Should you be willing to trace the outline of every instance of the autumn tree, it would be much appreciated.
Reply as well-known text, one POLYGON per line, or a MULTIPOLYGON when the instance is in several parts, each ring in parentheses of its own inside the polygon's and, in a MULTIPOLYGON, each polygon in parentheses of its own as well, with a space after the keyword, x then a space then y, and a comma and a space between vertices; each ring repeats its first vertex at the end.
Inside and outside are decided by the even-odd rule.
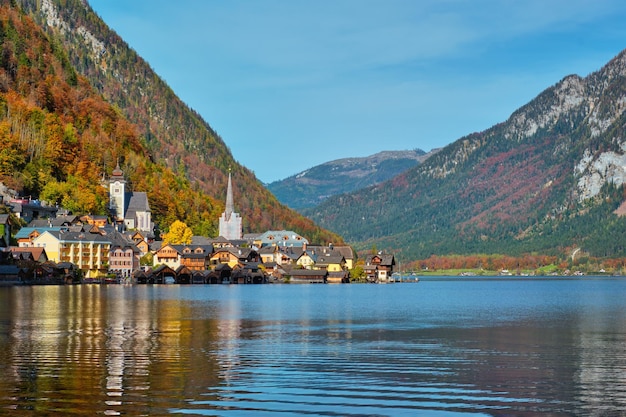
POLYGON ((193 233, 191 228, 187 226, 184 222, 177 220, 171 224, 168 232, 163 235, 163 241, 162 245, 171 244, 190 244, 192 240, 193 233))

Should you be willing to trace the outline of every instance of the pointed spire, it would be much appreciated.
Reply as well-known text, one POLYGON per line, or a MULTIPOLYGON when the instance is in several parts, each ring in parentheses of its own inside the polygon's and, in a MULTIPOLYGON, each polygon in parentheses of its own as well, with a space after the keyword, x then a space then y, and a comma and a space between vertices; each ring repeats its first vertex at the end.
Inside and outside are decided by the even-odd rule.
POLYGON ((226 199, 225 216, 227 220, 229 220, 231 216, 231 215, 234 211, 234 204, 232 188, 231 173, 229 168, 228 184, 227 187, 227 195, 226 199))

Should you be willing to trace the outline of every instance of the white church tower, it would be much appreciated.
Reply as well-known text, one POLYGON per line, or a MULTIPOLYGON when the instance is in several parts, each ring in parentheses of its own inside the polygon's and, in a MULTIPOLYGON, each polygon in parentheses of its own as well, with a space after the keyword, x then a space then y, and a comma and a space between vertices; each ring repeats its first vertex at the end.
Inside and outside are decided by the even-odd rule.
POLYGON ((109 207, 116 220, 122 222, 124 219, 126 203, 126 189, 125 191, 126 182, 123 175, 123 171, 119 168, 119 161, 113 171, 109 183, 109 207))
POLYGON ((232 185, 230 171, 229 173, 227 190, 226 205, 225 210, 222 214, 219 220, 219 235, 229 240, 241 240, 243 235, 242 232, 242 219, 239 214, 234 212, 234 207, 232 185))

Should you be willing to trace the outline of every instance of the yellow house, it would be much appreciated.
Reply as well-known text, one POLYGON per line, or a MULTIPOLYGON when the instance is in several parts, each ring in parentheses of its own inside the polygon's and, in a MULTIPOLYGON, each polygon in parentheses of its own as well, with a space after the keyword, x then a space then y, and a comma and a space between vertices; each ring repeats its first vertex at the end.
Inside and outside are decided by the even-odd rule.
POLYGON ((37 234, 33 237, 32 244, 33 247, 41 247, 45 249, 49 260, 55 262, 60 262, 60 240, 58 237, 58 231, 46 231, 41 234, 37 234))
POLYGON ((345 260, 345 267, 350 270, 354 268, 354 261, 355 259, 354 252, 350 246, 346 245, 335 245, 333 249, 341 253, 345 260))
POLYGON ((210 258, 210 263, 213 270, 218 264, 228 264, 231 269, 238 265, 242 265, 248 262, 259 262, 261 259, 258 252, 249 248, 235 247, 223 247, 225 248, 216 249, 210 258))
POLYGON ((179 250, 176 246, 170 244, 166 244, 157 250, 153 258, 153 266, 165 265, 169 267, 174 270, 181 266, 181 254, 179 250))
POLYGON ((301 256, 300 256, 296 262, 297 265, 300 266, 305 269, 312 269, 315 264, 315 262, 311 254, 310 254, 306 251, 304 251, 301 256))
POLYGON ((46 231, 33 240, 33 246, 45 248, 49 260, 59 263, 64 262, 72 263, 82 270, 86 278, 92 278, 99 277, 107 273, 109 262, 109 255, 111 247, 111 241, 104 236, 98 233, 59 231, 46 231))
POLYGON ((345 263, 345 269, 353 269, 355 257, 354 252, 350 246, 346 245, 335 245, 331 244, 327 246, 317 246, 310 245, 305 248, 308 254, 315 260, 317 256, 322 255, 327 256, 333 253, 337 254, 338 253, 342 255, 344 259, 345 263))
POLYGON ((315 260, 315 269, 323 269, 329 272, 338 272, 346 270, 346 264, 345 260, 342 255, 338 253, 333 252, 327 255, 323 254, 318 256, 315 260))
POLYGON ((216 266, 219 264, 228 264, 231 269, 239 264, 240 255, 237 248, 232 247, 230 248, 226 247, 224 248, 218 249, 211 255, 210 262, 211 266, 216 266))
POLYGON ((142 256, 149 252, 150 250, 149 245, 146 240, 142 233, 138 231, 134 231, 128 234, 127 235, 127 239, 128 238, 134 242, 134 243, 140 251, 141 255, 142 256))

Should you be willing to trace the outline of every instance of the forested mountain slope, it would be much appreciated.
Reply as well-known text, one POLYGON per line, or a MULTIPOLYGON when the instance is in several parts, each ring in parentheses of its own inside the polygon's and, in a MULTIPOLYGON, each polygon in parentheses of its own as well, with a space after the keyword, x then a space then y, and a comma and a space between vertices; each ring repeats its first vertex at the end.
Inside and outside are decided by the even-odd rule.
MULTIPOLYGON (((91 156, 90 164, 100 166, 94 174, 110 173, 119 159, 136 190, 148 190, 151 202, 155 202, 155 220, 165 223, 174 218, 179 218, 209 233, 216 231, 217 219, 214 214, 222 211, 225 198, 227 175, 231 168, 235 187, 237 210, 243 215, 245 231, 260 231, 272 228, 292 229, 317 242, 338 241, 338 236, 320 228, 308 219, 281 205, 250 171, 236 162, 224 142, 200 116, 185 105, 143 59, 139 56, 94 13, 86 2, 81 0, 17 0, 1 2, 12 11, 25 13, 20 19, 25 22, 28 16, 33 18, 48 35, 48 41, 77 76, 81 76, 110 103, 117 119, 129 119, 136 153, 129 153, 123 136, 110 134, 111 146, 101 146, 99 155, 91 156), (143 171, 143 162, 137 162, 145 157, 154 166, 174 172, 174 179, 143 177, 153 175, 153 171, 143 171), (206 196, 201 208, 186 196, 195 193, 206 196), (176 194, 176 199, 163 203, 159 193, 176 194)), ((8 46, 28 50, 33 48, 19 40, 8 46)), ((19 67, 30 68, 35 62, 18 62, 19 67)), ((37 187, 26 187, 24 191, 38 193, 37 187)), ((57 112, 58 108, 49 108, 48 112, 57 112)), ((35 49, 36 59, 42 60, 35 49)), ((64 173, 58 178, 64 182, 64 173)), ((22 82, 19 75, 15 82, 22 82)))
POLYGON ((602 69, 584 78, 573 75, 567 77, 512 114, 508 120, 485 131, 466 136, 449 145, 417 167, 406 172, 385 183, 347 195, 331 198, 307 213, 321 225, 339 233, 363 250, 374 247, 396 251, 405 260, 424 258, 432 254, 503 253, 516 254, 536 252, 565 253, 579 247, 595 256, 626 256, 626 220, 613 212, 624 200, 623 184, 626 180, 626 52, 622 52, 602 69))
POLYGON ((271 183, 267 187, 282 203, 297 210, 316 206, 328 197, 353 191, 383 182, 417 165, 437 151, 427 153, 420 149, 400 151, 385 151, 366 157, 345 158, 324 163, 311 168, 285 179, 271 183))

